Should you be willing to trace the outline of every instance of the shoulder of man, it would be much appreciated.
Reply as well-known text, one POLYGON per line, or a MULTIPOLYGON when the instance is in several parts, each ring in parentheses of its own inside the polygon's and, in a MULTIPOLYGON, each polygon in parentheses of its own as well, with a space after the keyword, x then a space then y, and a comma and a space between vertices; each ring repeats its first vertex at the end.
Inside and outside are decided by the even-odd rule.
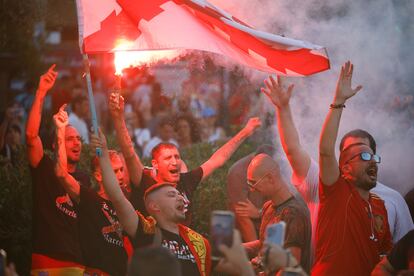
POLYGON ((287 204, 282 207, 281 214, 282 219, 288 217, 290 217, 290 219, 301 219, 304 217, 309 217, 309 211, 306 205, 302 200, 295 197, 293 197, 287 204))
POLYGON ((49 169, 53 170, 54 163, 53 160, 53 153, 47 150, 45 150, 43 156, 36 167, 29 166, 32 171, 37 171, 51 168, 49 169))
POLYGON ((91 181, 90 177, 86 172, 81 169, 77 168, 75 172, 70 174, 76 179, 76 180, 80 182, 81 185, 87 187, 91 187, 91 181))
POLYGON ((139 218, 139 222, 142 226, 142 229, 145 234, 155 234, 156 228, 156 220, 151 216, 146 217, 138 211, 136 211, 136 215, 137 214, 139 218))
POLYGON ((370 196, 369 201, 372 207, 374 212, 381 212, 387 214, 387 211, 385 206, 385 202, 382 198, 377 195, 373 193, 370 193, 370 196))
POLYGON ((379 182, 378 182, 376 187, 371 190, 370 192, 371 192, 378 195, 379 196, 385 201, 389 201, 394 203, 399 201, 403 201, 404 200, 401 194, 397 191, 379 182))
POLYGON ((202 178, 203 174, 203 170, 202 170, 201 166, 198 167, 190 171, 184 173, 180 173, 180 180, 179 182, 191 181, 195 181, 200 182, 202 178))

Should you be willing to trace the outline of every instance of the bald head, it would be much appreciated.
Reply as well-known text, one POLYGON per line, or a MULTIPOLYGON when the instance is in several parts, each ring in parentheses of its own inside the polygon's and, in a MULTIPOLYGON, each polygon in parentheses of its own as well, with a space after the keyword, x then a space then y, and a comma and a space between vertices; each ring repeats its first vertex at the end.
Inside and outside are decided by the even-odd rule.
POLYGON ((291 194, 287 183, 282 177, 278 163, 267 154, 261 153, 263 154, 256 155, 250 163, 247 172, 247 180, 249 184, 250 189, 259 192, 263 196, 272 200, 275 205, 281 200, 286 200, 291 194))
POLYGON ((255 156, 250 163, 248 169, 248 173, 249 175, 249 171, 253 177, 257 179, 261 177, 270 172, 271 172, 275 173, 275 175, 280 175, 280 168, 277 162, 270 157, 269 155, 262 153, 255 156))

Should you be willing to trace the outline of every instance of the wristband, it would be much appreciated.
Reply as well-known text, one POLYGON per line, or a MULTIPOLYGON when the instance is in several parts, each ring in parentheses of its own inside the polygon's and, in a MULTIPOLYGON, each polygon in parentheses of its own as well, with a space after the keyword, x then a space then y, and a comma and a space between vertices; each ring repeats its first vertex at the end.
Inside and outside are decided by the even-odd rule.
POLYGON ((330 104, 330 109, 334 109, 345 108, 346 107, 345 104, 330 104))

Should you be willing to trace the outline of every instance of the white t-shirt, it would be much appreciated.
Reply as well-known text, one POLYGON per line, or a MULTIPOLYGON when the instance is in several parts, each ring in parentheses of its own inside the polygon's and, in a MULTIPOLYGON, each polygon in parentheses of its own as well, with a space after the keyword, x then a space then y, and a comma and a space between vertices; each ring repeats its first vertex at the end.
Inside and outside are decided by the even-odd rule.
POLYGON ((409 209, 404 199, 400 193, 390 188, 379 182, 377 182, 377 186, 370 191, 374 193, 384 200, 386 209, 387 211, 389 224, 394 244, 400 240, 404 235, 414 228, 413 220, 410 214, 409 209))
MULTIPOLYGON (((407 205, 402 196, 396 191, 377 181, 377 186, 369 192, 375 193, 384 200, 385 205, 387 212, 390 230, 393 239, 393 243, 395 243, 408 232, 414 228, 413 222, 407 205)), ((301 182, 297 181, 295 176, 292 177, 292 182, 307 204, 311 215, 312 231, 312 248, 315 244, 315 236, 319 205, 319 196, 318 192, 319 182, 319 168, 317 163, 312 159, 306 178, 301 182)))
POLYGON ((83 119, 79 117, 73 112, 69 114, 68 120, 69 124, 73 126, 79 133, 79 134, 82 138, 84 143, 89 144, 89 133, 88 128, 86 123, 83 119))
POLYGON ((150 141, 151 137, 150 132, 148 129, 144 128, 135 128, 134 131, 135 140, 136 144, 142 147, 148 143, 150 141))

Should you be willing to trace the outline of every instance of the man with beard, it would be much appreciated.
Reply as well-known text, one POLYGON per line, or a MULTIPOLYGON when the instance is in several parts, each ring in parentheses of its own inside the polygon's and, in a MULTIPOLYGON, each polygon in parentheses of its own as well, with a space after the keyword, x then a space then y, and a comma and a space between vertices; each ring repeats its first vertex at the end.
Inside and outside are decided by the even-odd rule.
MULTIPOLYGON (((301 143, 299 134, 294 123, 290 103, 294 86, 292 85, 285 87, 282 78, 278 77, 276 81, 271 75, 265 82, 265 86, 262 90, 266 95, 274 106, 275 110, 280 141, 287 158, 292 169, 292 183, 304 199, 308 206, 310 212, 312 225, 312 250, 314 255, 315 237, 315 233, 317 222, 319 203, 318 185, 319 183, 319 166, 301 143)), ((376 187, 369 191, 379 196, 384 200, 387 213, 390 230, 394 244, 408 232, 414 228, 413 222, 409 215, 409 209, 403 198, 399 192, 377 181, 376 187)), ((376 155, 376 142, 372 135, 366 131, 361 129, 355 129, 346 133, 341 140, 339 150, 341 151, 352 144, 359 143, 365 144, 371 148, 376 155)))
MULTIPOLYGON (((27 150, 33 185, 32 189, 33 199, 33 230, 32 239, 33 243, 32 262, 32 275, 42 275, 46 273, 57 274, 83 275, 83 265, 81 265, 81 251, 78 236, 78 218, 77 207, 72 201, 60 183, 54 172, 54 163, 51 158, 44 153, 42 141, 39 136, 39 130, 44 99, 56 80, 57 72, 53 70, 56 65, 52 65, 46 73, 41 76, 38 89, 27 121, 26 134, 27 150)), ((65 136, 62 142, 67 153, 67 172, 73 176, 82 186, 90 186, 89 177, 77 169, 77 165, 80 159, 82 142, 79 134, 76 129, 68 125, 65 132, 65 136)))
MULTIPOLYGON (((126 273, 126 269, 128 257, 132 250, 129 243, 125 238, 122 228, 119 222, 114 208, 104 190, 102 182, 102 173, 97 156, 92 159, 92 170, 99 187, 98 193, 87 187, 80 185, 76 179, 67 172, 67 161, 66 150, 63 144, 66 127, 68 124, 68 114, 64 111, 65 105, 60 108, 58 113, 53 117, 56 128, 57 146, 57 160, 55 168, 56 174, 60 182, 71 198, 78 204, 79 228, 79 236, 85 270, 85 275, 103 275, 124 276, 126 273)), ((117 152, 112 150, 108 152, 111 163, 112 169, 122 190, 127 197, 129 196, 129 184, 125 178, 125 173, 122 158, 117 152)))
POLYGON ((152 165, 154 170, 149 170, 144 168, 139 158, 135 152, 124 121, 124 99, 112 93, 109 102, 109 108, 113 119, 117 137, 121 149, 129 168, 131 167, 130 173, 132 188, 131 200, 135 208, 141 212, 147 215, 143 199, 144 193, 149 187, 157 183, 164 182, 177 184, 177 188, 182 194, 185 200, 186 222, 188 226, 191 220, 191 215, 188 211, 192 195, 200 182, 211 174, 225 163, 242 143, 246 139, 254 133, 256 129, 260 127, 261 123, 259 118, 251 118, 243 129, 221 147, 205 162, 200 166, 186 173, 181 173, 183 163, 179 151, 175 145, 168 143, 162 143, 157 145, 152 151, 152 165))
POLYGON ((380 157, 374 154, 372 149, 364 143, 358 142, 345 145, 340 153, 339 164, 335 156, 335 145, 341 116, 346 100, 355 95, 363 87, 359 86, 352 90, 352 80, 353 66, 348 60, 342 68, 337 84, 335 97, 322 129, 319 150, 319 164, 320 172, 319 193, 320 203, 316 233, 316 260, 311 274, 320 275, 369 275, 380 259, 380 255, 387 253, 392 248, 391 235, 389 229, 387 215, 383 200, 369 191, 376 185, 378 165, 380 157))

